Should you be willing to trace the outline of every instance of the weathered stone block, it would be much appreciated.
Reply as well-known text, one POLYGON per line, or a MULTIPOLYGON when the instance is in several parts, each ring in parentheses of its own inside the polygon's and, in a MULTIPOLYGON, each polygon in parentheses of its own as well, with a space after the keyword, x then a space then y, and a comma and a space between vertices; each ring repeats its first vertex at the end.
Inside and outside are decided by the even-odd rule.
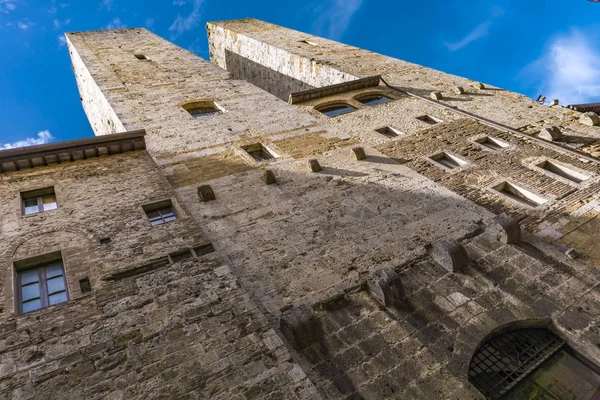
POLYGON ((588 112, 584 114, 579 118, 579 122, 582 124, 590 126, 599 126, 600 124, 600 118, 596 113, 592 112, 588 112))
POLYGON ((517 220, 511 217, 506 214, 502 213, 494 218, 488 225, 486 230, 491 234, 499 241, 503 243, 508 244, 517 242, 520 238, 521 231, 520 226, 517 220))
POLYGON ((268 185, 269 185, 277 183, 277 181, 274 172, 271 170, 265 170, 263 176, 263 180, 267 186, 268 185))
POLYGON ((430 98, 434 100, 440 100, 444 97, 443 96, 441 91, 434 91, 430 93, 430 98))
POLYGON ((446 269, 451 272, 462 272, 468 265, 470 261, 467 253, 460 243, 454 240, 448 239, 440 239, 433 244, 432 257, 434 261, 446 269))
POLYGON ((554 126, 550 126, 542 129, 538 135, 538 137, 549 141, 557 141, 561 139, 562 139, 562 133, 558 127, 554 126))
POLYGON ((406 303, 406 299, 403 286, 400 278, 392 268, 388 267, 385 267, 374 272, 370 277, 367 282, 370 292, 376 300, 386 307, 392 307, 399 308, 406 303))
POLYGON ((308 166, 311 172, 318 172, 322 170, 322 168, 318 160, 314 159, 310 159, 309 161, 308 159, 308 166))
POLYGON ((320 320, 316 314, 309 305, 300 305, 289 309, 283 312, 281 317, 280 326, 281 330, 286 338, 290 341, 295 349, 301 350, 323 339, 324 333, 320 320))
POLYGON ((366 158, 366 154, 363 147, 353 147, 352 150, 357 160, 363 160, 366 158))
POLYGON ((200 201, 205 202, 213 200, 216 198, 213 190, 211 186, 209 185, 202 185, 198 187, 198 195, 200 199, 200 201))
POLYGON ((454 89, 453 89, 456 94, 464 94, 465 92, 464 88, 460 86, 455 86, 454 89))
POLYGON ((485 89, 485 85, 483 83, 479 82, 478 81, 475 85, 476 88, 481 90, 485 89))
POLYGON ((559 105, 559 99, 554 99, 550 102, 550 106, 555 106, 559 105))

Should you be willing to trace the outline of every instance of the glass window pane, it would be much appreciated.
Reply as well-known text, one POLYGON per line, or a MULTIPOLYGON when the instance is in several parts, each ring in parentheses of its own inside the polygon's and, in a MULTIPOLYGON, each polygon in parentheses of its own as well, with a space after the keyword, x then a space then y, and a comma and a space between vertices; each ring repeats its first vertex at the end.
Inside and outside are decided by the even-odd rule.
POLYGON ((29 199, 24 199, 25 213, 26 215, 33 214, 39 212, 37 198, 33 198, 29 199))
POLYGON ((49 297, 49 304, 52 305, 67 301, 67 296, 66 292, 59 292, 61 293, 54 294, 50 296, 49 297))
POLYGON ((52 210, 57 208, 57 205, 56 196, 53 194, 49 195, 47 195, 42 198, 43 206, 44 211, 52 210))
POLYGON ((49 295, 59 292, 64 291, 65 289, 64 277, 60 276, 47 280, 47 291, 49 295))
POLYGON ((21 297, 23 302, 30 300, 40 298, 40 287, 39 283, 33 283, 21 287, 21 297))
POLYGON ((164 222, 167 222, 172 221, 176 219, 176 218, 173 214, 173 216, 166 217, 164 218, 164 222))
POLYGON ((39 280, 38 269, 34 269, 32 270, 25 271, 21 273, 20 272, 21 278, 21 285, 24 285, 29 283, 38 282, 39 280))
POLYGON ((150 222, 152 223, 150 224, 154 225, 158 225, 163 223, 166 222, 161 219, 158 219, 150 222))
POLYGON ((63 268, 62 263, 58 262, 57 263, 51 264, 47 266, 46 265, 45 271, 46 269, 46 279, 48 279, 54 277, 63 275, 63 268))
POLYGON ((37 300, 33 300, 31 301, 25 302, 22 304, 22 308, 24 313, 36 310, 41 308, 42 306, 41 301, 42 300, 38 299, 37 300))

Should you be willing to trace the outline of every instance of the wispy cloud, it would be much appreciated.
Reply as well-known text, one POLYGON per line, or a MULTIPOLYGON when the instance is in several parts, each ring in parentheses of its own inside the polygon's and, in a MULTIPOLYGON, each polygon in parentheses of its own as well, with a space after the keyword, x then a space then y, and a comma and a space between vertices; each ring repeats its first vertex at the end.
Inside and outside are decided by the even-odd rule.
MULTIPOLYGON (((178 15, 173 24, 168 28, 171 33, 171 38, 174 39, 179 36, 193 29, 199 25, 201 17, 200 9, 203 2, 203 0, 192 0, 193 6, 191 13, 185 17, 178 15)), ((178 4, 178 0, 173 4, 178 4)))
POLYGON ((127 26, 126 24, 122 23, 119 17, 115 17, 106 27, 106 29, 115 29, 126 28, 127 26))
POLYGON ((58 35, 57 38, 59 45, 59 47, 63 47, 66 46, 67 42, 65 36, 63 35, 58 35))
POLYGON ((60 26, 65 26, 70 24, 71 20, 70 19, 66 19, 63 21, 62 21, 58 19, 54 19, 53 22, 55 28, 58 29, 62 27, 60 26))
POLYGON ((145 22, 145 24, 146 28, 150 29, 154 24, 154 19, 150 18, 148 18, 145 22))
POLYGON ((458 41, 454 42, 444 42, 444 45, 451 51, 456 51, 465 47, 471 43, 488 35, 489 33, 489 29, 491 25, 491 21, 488 20, 480 24, 476 27, 467 35, 463 38, 458 41))
POLYGON ((339 40, 349 26, 353 17, 363 4, 363 0, 331 0, 326 4, 321 6, 314 11, 318 15, 313 25, 313 30, 319 35, 323 35, 335 40, 339 40))
POLYGON ((15 148, 36 145, 45 144, 51 142, 54 138, 48 130, 38 132, 37 137, 33 137, 11 143, 0 144, 0 150, 15 148))
POLYGON ((25 31, 28 30, 36 24, 32 22, 27 20, 25 20, 17 23, 18 28, 25 31))
POLYGON ((102 0, 100 4, 100 9, 102 9, 104 8, 108 10, 111 10, 114 2, 114 0, 102 0))
POLYGON ((0 0, 0 13, 8 13, 12 11, 16 8, 16 1, 12 0, 0 0))
POLYGON ((540 92, 551 99, 558 98, 562 104, 571 104, 600 101, 600 50, 596 45, 600 39, 600 32, 584 32, 573 28, 569 33, 557 36, 551 40, 543 55, 523 70, 526 77, 538 83, 540 92))

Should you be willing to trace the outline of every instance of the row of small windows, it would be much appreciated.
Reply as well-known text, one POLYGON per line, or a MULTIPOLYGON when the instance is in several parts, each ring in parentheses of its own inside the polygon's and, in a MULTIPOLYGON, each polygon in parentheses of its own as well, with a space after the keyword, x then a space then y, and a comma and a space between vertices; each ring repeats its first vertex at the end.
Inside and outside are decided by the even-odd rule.
MULTIPOLYGON (((326 106, 318 107, 317 110, 318 111, 329 117, 333 117, 344 114, 352 112, 356 110, 356 108, 346 103, 337 103, 329 105, 326 106)), ((384 95, 376 94, 370 94, 366 95, 362 95, 354 99, 367 106, 372 106, 393 101, 394 100, 384 95)))

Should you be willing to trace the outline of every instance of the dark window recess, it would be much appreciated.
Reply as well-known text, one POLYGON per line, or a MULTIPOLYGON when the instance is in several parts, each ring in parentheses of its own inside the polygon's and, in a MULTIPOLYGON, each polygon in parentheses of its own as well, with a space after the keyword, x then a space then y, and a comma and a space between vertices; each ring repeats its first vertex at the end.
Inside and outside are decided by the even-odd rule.
POLYGON ((468 164, 468 162, 456 156, 449 154, 445 152, 442 152, 437 154, 430 157, 430 159, 439 164, 449 169, 454 169, 468 164))
POLYGON ((148 58, 143 54, 135 54, 134 56, 139 60, 147 60, 148 58))
POLYGON ((23 209, 23 214, 26 215, 34 214, 45 211, 57 209, 58 205, 54 189, 55 188, 52 187, 43 189, 21 193, 23 209))
POLYGON ((194 248, 194 251, 197 257, 214 252, 215 250, 211 242, 210 244, 199 246, 194 248))
POLYGON ((518 202, 534 207, 536 207, 547 202, 548 200, 520 186, 507 182, 503 182, 491 188, 502 194, 518 202))
POLYGON ((429 124, 436 124, 442 122, 442 121, 432 117, 428 115, 424 115, 416 117, 416 119, 426 123, 429 124))
POLYGON ((81 293, 87 293, 92 291, 90 282, 88 278, 84 278, 79 281, 80 289, 81 289, 81 293))
POLYGON ((17 279, 19 312, 25 313, 47 307, 56 304, 67 301, 68 297, 62 259, 36 266, 25 270, 17 271, 17 279))
POLYGON ((317 109, 318 111, 329 117, 333 117, 344 114, 349 113, 356 110, 356 108, 347 104, 336 104, 318 108, 317 109))
POLYGON ((486 137, 476 140, 477 143, 492 150, 501 150, 501 149, 509 147, 509 144, 498 139, 492 137, 486 136, 486 137))
POLYGON ((255 161, 263 161, 271 159, 278 157, 264 146, 260 144, 255 144, 241 147, 251 156, 252 156, 255 161))
POLYGON ((386 96, 382 95, 367 95, 360 97, 356 98, 356 100, 367 106, 373 106, 384 103, 390 102, 393 100, 392 99, 386 96))
POLYGON ((510 331, 493 336, 481 344, 475 353, 471 361, 468 374, 470 382, 489 399, 571 399, 575 400, 584 399, 589 400, 598 398, 600 387, 600 377, 596 367, 575 354, 558 336, 545 328, 524 328, 510 331))
POLYGON ((104 244, 103 245, 111 243, 111 238, 107 237, 108 238, 101 238, 100 240, 100 244, 104 244))
POLYGON ((192 257, 192 252, 188 249, 185 250, 176 252, 169 254, 172 263, 175 263, 192 257))
POLYGON ((541 168, 551 173, 567 179, 571 181, 576 183, 580 183, 590 178, 590 175, 585 174, 574 170, 565 166, 548 160, 547 160, 537 165, 541 168))
POLYGON ((385 127, 377 129, 375 131, 389 138, 397 137, 398 136, 404 134, 404 133, 397 130, 393 128, 388 126, 389 127, 385 127))
POLYGON ((209 116, 217 114, 221 112, 220 110, 215 107, 208 106, 204 106, 202 107, 196 107, 188 109, 186 110, 195 118, 209 116))
POLYGON ((177 217, 174 209, 170 201, 170 200, 150 205, 147 205, 143 207, 146 214, 149 220, 152 225, 157 225, 166 223, 175 220, 177 217))

